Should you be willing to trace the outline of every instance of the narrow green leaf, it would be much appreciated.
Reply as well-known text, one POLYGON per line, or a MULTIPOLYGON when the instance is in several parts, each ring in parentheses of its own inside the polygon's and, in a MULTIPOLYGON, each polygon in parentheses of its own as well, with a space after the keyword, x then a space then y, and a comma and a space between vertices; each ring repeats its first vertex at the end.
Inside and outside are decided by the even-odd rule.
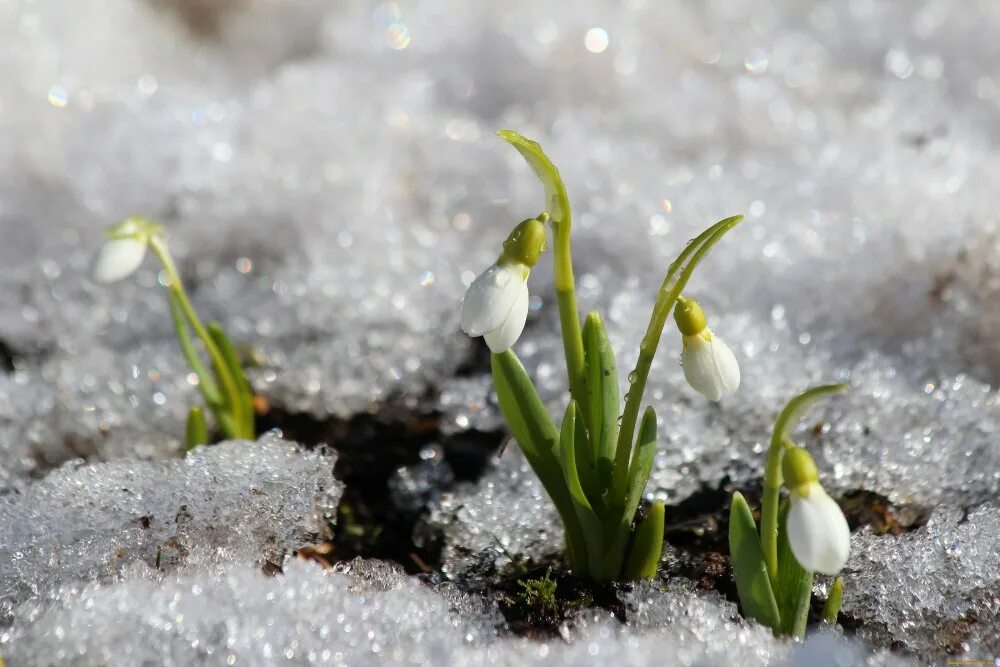
POLYGON ((587 317, 583 331, 587 372, 588 407, 590 412, 588 423, 591 445, 595 452, 599 480, 603 490, 611 487, 618 427, 618 417, 620 413, 620 401, 617 371, 612 349, 599 315, 592 311, 587 317))
POLYGON ((775 631, 780 631, 780 616, 763 557, 756 525, 751 511, 742 494, 737 492, 733 494, 729 519, 729 542, 737 588, 744 615, 758 621, 775 631))
POLYGON ((167 290, 171 316, 181 351, 189 366, 199 379, 199 388, 206 401, 213 410, 223 405, 224 400, 218 387, 199 355, 196 349, 181 305, 176 294, 173 290, 167 290))
POLYGON ((586 432, 580 426, 583 420, 577 403, 571 400, 564 417, 560 431, 560 450, 563 473, 580 525, 586 547, 587 568, 591 573, 595 571, 604 549, 602 526, 580 482, 576 464, 576 453, 578 449, 575 442, 577 435, 586 432))
POLYGON ((585 540, 561 466, 560 458, 557 450, 560 434, 540 398, 534 386, 517 357, 511 349, 499 354, 491 354, 491 365, 495 388, 502 413, 526 458, 559 512, 565 526, 570 553, 574 561, 574 568, 584 567, 586 553, 585 540))
MULTIPOLYGON (((589 437, 583 416, 581 416, 575 420, 576 426, 575 445, 575 462, 581 485, 595 513, 602 514, 605 503, 604 490, 601 486, 598 474, 597 461, 593 458, 594 450, 590 445, 589 437)), ((581 411, 578 403, 576 414, 580 415, 581 411)))
POLYGON ((648 514, 639 525, 636 531, 635 538, 631 546, 622 577, 626 580, 651 579, 656 576, 658 565, 662 554, 665 516, 665 504, 661 501, 653 503, 648 514))
POLYGON ((656 452, 657 422, 655 412, 650 405, 645 411, 639 430, 635 455, 628 470, 627 485, 622 521, 626 528, 630 527, 639 504, 646 487, 653 464, 656 452))
POLYGON ((238 395, 233 399, 233 404, 239 408, 234 410, 234 418, 239 425, 240 431, 237 436, 253 440, 256 436, 255 430, 252 389, 247 379, 242 365, 232 343, 220 324, 213 322, 207 326, 208 333, 219 349, 223 359, 236 383, 238 395))
POLYGON ((500 354, 491 354, 491 367, 500 407, 514 436, 528 456, 541 459, 545 454, 554 455, 555 445, 559 439, 559 432, 538 395, 534 386, 513 350, 508 350, 500 354))
POLYGON ((186 424, 185 443, 185 451, 191 451, 195 446, 208 444, 209 438, 206 420, 202 409, 198 406, 194 406, 190 408, 186 424))
POLYGON ((581 485, 576 464, 576 448, 575 439, 577 431, 577 416, 579 411, 576 402, 571 400, 564 416, 560 429, 560 451, 563 473, 570 495, 577 504, 589 511, 592 510, 590 503, 581 485))
POLYGON ((787 537, 786 522, 788 510, 788 501, 784 500, 779 510, 778 553, 778 573, 776 586, 774 591, 781 621, 781 633, 790 636, 800 637, 804 636, 812 592, 813 573, 805 570, 794 557, 787 537))
POLYGON ((843 589, 843 579, 837 576, 832 586, 827 600, 824 605, 822 616, 824 622, 830 625, 836 625, 842 601, 843 589))

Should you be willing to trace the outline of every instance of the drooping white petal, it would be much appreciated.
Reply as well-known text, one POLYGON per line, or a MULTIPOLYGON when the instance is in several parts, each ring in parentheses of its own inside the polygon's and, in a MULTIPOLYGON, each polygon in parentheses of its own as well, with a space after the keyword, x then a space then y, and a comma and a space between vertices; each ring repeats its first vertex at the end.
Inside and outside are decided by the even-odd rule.
POLYGON ((148 245, 143 241, 130 238, 108 239, 100 249, 93 263, 92 274, 94 281, 101 283, 110 283, 126 278, 137 270, 143 261, 148 245))
POLYGON ((520 281, 520 287, 516 298, 505 320, 500 327, 484 335, 484 339, 493 354, 498 354, 507 350, 515 343, 524 328, 529 306, 529 290, 525 281, 520 281))
POLYGON ((718 337, 710 334, 710 340, 705 340, 702 334, 685 337, 681 359, 686 379, 693 388, 715 402, 737 389, 740 383, 740 371, 738 363, 730 348, 718 337))
POLYGON ((786 527, 790 546, 795 559, 807 570, 829 575, 836 575, 846 564, 850 549, 850 531, 845 517, 839 506, 817 482, 809 486, 808 495, 804 497, 792 492, 786 527))
POLYGON ((510 263, 495 264, 478 276, 468 289, 462 304, 461 327, 469 335, 475 337, 496 330, 503 324, 520 293, 524 289, 525 279, 522 266, 510 263))

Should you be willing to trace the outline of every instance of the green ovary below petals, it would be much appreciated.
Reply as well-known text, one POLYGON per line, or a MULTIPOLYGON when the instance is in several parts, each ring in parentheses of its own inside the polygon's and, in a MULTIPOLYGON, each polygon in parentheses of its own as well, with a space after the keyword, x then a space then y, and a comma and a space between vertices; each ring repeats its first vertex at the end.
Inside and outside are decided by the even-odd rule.
POLYGON ((783 476, 785 485, 793 491, 801 487, 807 489, 819 481, 818 470, 812 457, 806 450, 800 447, 789 447, 783 456, 782 465, 783 476))
POLYGON ((504 243, 499 263, 510 262, 520 264, 530 268, 537 263, 546 246, 546 234, 545 223, 548 219, 548 215, 544 213, 537 218, 525 220, 516 226, 504 243))
POLYGON ((683 336, 692 336, 700 334, 706 329, 707 321, 704 313, 701 307, 695 300, 678 297, 674 312, 675 321, 679 330, 683 336))

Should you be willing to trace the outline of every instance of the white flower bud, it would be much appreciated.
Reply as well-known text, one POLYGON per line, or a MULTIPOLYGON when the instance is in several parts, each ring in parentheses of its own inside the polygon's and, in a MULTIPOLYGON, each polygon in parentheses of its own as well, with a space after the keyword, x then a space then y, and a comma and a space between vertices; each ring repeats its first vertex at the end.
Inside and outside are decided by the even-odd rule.
POLYGON ((483 336, 492 353, 499 353, 508 350, 516 341, 525 326, 529 302, 529 294, 527 286, 528 267, 516 262, 504 261, 493 265, 479 276, 468 288, 462 305, 461 324, 463 331, 473 337, 483 336))
POLYGON ((738 388, 740 383, 740 371, 738 363, 732 351, 722 340, 712 334, 706 327, 699 334, 683 336, 683 348, 681 359, 685 377, 691 386, 710 400, 717 401, 738 388))
POLYGON ((846 564, 850 549, 850 531, 845 517, 838 504, 829 496, 818 482, 812 482, 792 489, 786 525, 788 539, 793 555, 803 568, 809 571, 835 576, 846 564))
POLYGON ((94 281, 100 283, 112 283, 123 279, 134 273, 140 266, 145 256, 147 249, 147 243, 143 240, 128 237, 107 239, 100 249, 94 261, 92 268, 92 276, 94 281))

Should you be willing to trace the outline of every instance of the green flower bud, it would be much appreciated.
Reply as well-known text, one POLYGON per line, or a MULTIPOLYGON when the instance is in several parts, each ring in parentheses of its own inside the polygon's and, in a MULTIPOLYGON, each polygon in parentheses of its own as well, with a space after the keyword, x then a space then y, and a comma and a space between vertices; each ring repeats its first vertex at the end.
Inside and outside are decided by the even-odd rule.
POLYGON ((546 247, 546 234, 545 223, 549 217, 547 213, 543 213, 536 218, 525 220, 516 226, 503 244, 503 250, 498 260, 498 264, 515 263, 522 264, 530 268, 536 264, 546 247))

